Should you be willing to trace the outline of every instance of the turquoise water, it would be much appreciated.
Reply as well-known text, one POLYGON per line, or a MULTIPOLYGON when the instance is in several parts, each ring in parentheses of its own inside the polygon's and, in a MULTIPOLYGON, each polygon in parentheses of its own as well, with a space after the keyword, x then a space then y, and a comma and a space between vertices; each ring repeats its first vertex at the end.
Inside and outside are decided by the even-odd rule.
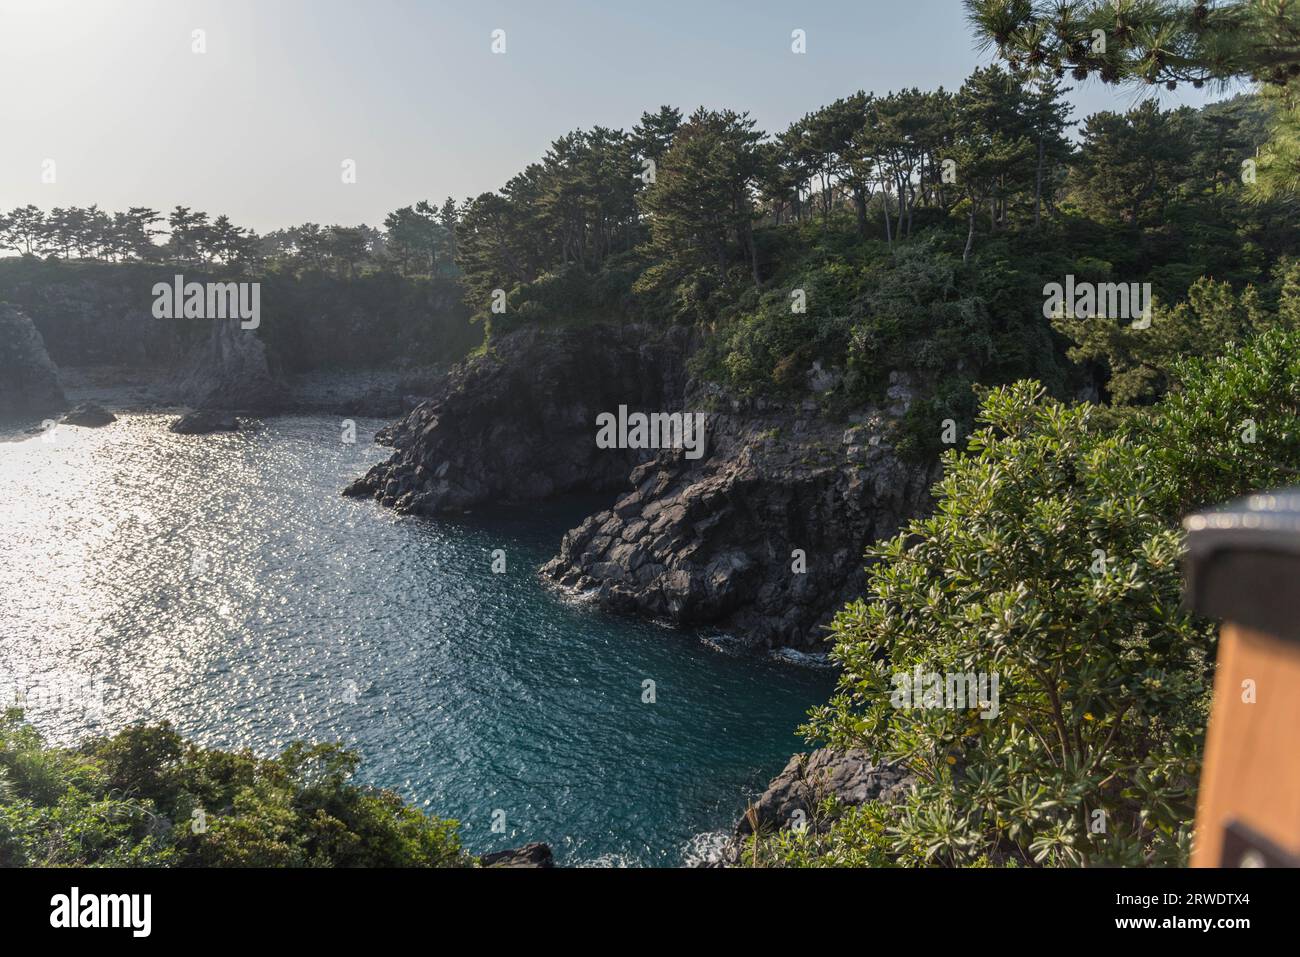
POLYGON ((802 743, 792 734, 809 705, 825 699, 832 682, 827 672, 729 654, 698 636, 606 614, 543 588, 534 569, 554 554, 563 531, 608 501, 568 501, 530 508, 489 509, 453 521, 414 519, 338 495, 345 484, 387 453, 370 441, 380 421, 359 420, 357 444, 341 442, 340 419, 321 417, 277 418, 243 434, 182 437, 166 432, 167 416, 129 415, 103 430, 60 427, 52 436, 0 444, 0 698, 22 697, 35 723, 63 743, 142 719, 167 719, 204 744, 272 752, 291 739, 341 740, 362 754, 361 777, 394 789, 432 812, 460 819, 467 847, 479 853, 536 840, 550 842, 560 863, 674 866, 695 859, 802 743), (491 571, 496 549, 504 552, 505 573, 491 571))

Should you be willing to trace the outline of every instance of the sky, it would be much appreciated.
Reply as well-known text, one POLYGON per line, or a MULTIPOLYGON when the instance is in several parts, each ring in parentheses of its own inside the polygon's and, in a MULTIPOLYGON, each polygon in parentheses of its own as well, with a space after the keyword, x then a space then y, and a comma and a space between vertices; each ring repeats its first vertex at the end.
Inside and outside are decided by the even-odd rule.
MULTIPOLYGON (((97 204, 107 210, 186 205, 264 232, 304 222, 379 225, 388 211, 423 199, 464 198, 498 188, 566 131, 596 124, 629 130, 643 112, 667 103, 688 112, 698 105, 748 110, 762 129, 777 132, 805 113, 858 89, 881 93, 905 87, 956 89, 971 70, 993 58, 977 52, 959 0, 801 0, 639 0, 496 2, 478 0, 0 0, 0 211, 31 203, 43 208, 97 204), (806 54, 791 52, 791 33, 798 28, 806 35, 806 54), (491 50, 496 30, 504 31, 505 53, 491 50), (344 182, 343 163, 355 163, 355 182, 344 182), (194 51, 199 30, 205 52, 194 51)), ((1072 94, 1077 118, 1100 109, 1127 109, 1135 93, 1090 83, 1072 94)), ((1211 98, 1190 90, 1161 94, 1165 106, 1198 105, 1211 98)))

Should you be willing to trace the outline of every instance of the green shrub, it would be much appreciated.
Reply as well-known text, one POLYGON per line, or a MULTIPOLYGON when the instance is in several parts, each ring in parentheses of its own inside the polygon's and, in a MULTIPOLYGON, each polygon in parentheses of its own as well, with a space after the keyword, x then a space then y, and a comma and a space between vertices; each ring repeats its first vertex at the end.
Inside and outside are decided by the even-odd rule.
POLYGON ((1075 342, 1068 353, 1073 362, 1102 362, 1110 373, 1106 386, 1112 401, 1119 404, 1149 404, 1177 384, 1176 365, 1185 356, 1213 357, 1259 332, 1277 326, 1294 328, 1295 290, 1289 285, 1284 286, 1281 309, 1267 309, 1257 288, 1248 285, 1240 294, 1234 292, 1229 283, 1203 278, 1192 284, 1187 301, 1168 307, 1157 304, 1152 309, 1149 326, 1140 328, 1129 321, 1103 317, 1059 318, 1052 325, 1075 342))
POLYGON ((845 668, 838 695, 815 713, 811 728, 836 745, 861 747, 907 762, 922 783, 903 810, 894 834, 898 850, 921 846, 927 861, 955 865, 1014 859, 1045 864, 1179 862, 1187 852, 1212 636, 1179 611, 1179 538, 1166 521, 1151 460, 1134 440, 1094 429, 1089 409, 1048 400, 1037 384, 1024 382, 988 393, 966 453, 948 453, 934 514, 871 552, 870 599, 849 604, 835 620, 836 656, 845 668), (893 707, 894 676, 917 668, 926 673, 997 673, 1000 681, 997 716, 985 721, 979 709, 893 707))
POLYGON ((460 847, 456 823, 431 817, 405 804, 394 792, 352 783, 359 758, 336 744, 292 744, 275 759, 202 748, 181 738, 169 725, 132 726, 108 738, 90 741, 77 750, 47 747, 17 710, 8 711, 0 722, 0 866, 308 866, 319 867, 468 866, 474 862, 460 847))
MULTIPOLYGON (((1214 624, 1191 619, 1181 608, 1179 517, 1188 510, 1293 480, 1300 463, 1300 333, 1277 329, 1231 347, 1220 357, 1182 360, 1171 365, 1181 389, 1141 415, 1101 416, 1099 407, 1051 400, 1037 383, 1023 382, 987 393, 966 451, 947 452, 934 514, 873 549, 867 598, 846 606, 834 622, 836 657, 844 668, 838 692, 827 706, 815 710, 806 732, 839 747, 862 747, 909 764, 921 784, 887 828, 895 855, 916 853, 932 863, 1179 864, 1187 860, 1214 645, 1214 624), (998 713, 985 721, 977 709, 894 707, 895 677, 919 667, 924 673, 998 673, 998 713)), ((862 823, 850 819, 832 824, 821 845, 851 844, 862 823)), ((875 831, 864 856, 879 849, 875 831)))

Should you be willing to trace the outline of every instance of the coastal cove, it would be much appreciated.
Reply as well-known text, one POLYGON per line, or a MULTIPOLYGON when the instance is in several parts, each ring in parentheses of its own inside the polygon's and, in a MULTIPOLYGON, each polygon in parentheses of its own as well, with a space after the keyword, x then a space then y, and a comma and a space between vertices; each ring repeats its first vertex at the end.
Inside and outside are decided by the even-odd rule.
POLYGON ((538 578, 537 569, 556 554, 562 535, 611 499, 593 495, 520 506, 481 508, 456 518, 403 516, 370 501, 342 498, 338 490, 389 453, 371 441, 382 420, 358 418, 356 444, 341 442, 338 416, 298 415, 254 419, 246 431, 195 438, 167 432, 168 415, 124 413, 104 429, 57 428, 53 434, 0 443, 5 560, 0 565, 0 666, 6 700, 26 693, 29 718, 53 740, 67 744, 141 720, 167 720, 200 744, 271 754, 292 740, 340 741, 361 754, 360 779, 393 789, 428 812, 461 820, 463 843, 476 854, 545 840, 561 865, 671 866, 699 861, 801 744, 793 730, 833 686, 832 672, 724 650, 706 635, 662 627, 570 600, 538 578), (495 551, 504 552, 505 573, 492 573, 495 551), (645 701, 645 682, 654 682, 654 703, 645 701))

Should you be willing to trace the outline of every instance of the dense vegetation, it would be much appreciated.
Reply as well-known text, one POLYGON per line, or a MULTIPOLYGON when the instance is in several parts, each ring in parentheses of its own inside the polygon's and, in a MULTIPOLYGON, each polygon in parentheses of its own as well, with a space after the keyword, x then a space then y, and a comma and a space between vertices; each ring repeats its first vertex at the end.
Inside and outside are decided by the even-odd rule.
POLYGON ((501 189, 466 203, 456 232, 467 306, 495 333, 522 325, 628 318, 650 323, 687 323, 704 331, 694 371, 734 392, 808 396, 814 366, 838 373, 816 397, 831 414, 879 397, 894 371, 909 372, 926 388, 899 442, 905 453, 932 457, 941 451, 938 423, 949 417, 968 427, 975 413, 971 386, 1037 378, 1059 397, 1083 390, 1104 400, 1153 400, 1166 385, 1158 368, 1137 373, 1147 386, 1112 375, 1144 361, 1102 341, 1118 323, 1116 316, 1062 317, 1056 323, 1043 319, 1044 283, 1072 276, 1080 283, 1149 282, 1162 331, 1187 324, 1176 306, 1209 281, 1235 296, 1252 283, 1262 303, 1276 303, 1295 244, 1292 201, 1258 190, 1260 157, 1282 113, 1280 105, 1251 94, 1198 109, 1161 110, 1154 102, 1086 117, 1073 141, 1065 88, 1051 74, 1031 81, 992 66, 976 71, 957 92, 906 90, 880 96, 859 92, 809 114, 775 136, 764 136, 744 113, 700 109, 688 116, 668 107, 644 115, 633 131, 576 131, 501 189))
POLYGON ((202 748, 181 738, 169 725, 132 726, 108 738, 89 740, 76 750, 49 747, 15 709, 0 715, 0 866, 293 866, 304 867, 413 866, 466 867, 474 862, 459 846, 456 823, 428 817, 389 791, 351 783, 358 757, 336 745, 292 744, 274 759, 202 748))
MULTIPOLYGON (((1294 261, 1249 259, 1238 264, 1256 275, 1205 267, 1174 306, 1160 304, 1141 325, 1099 315, 1055 317, 1054 327, 1075 342, 1068 357, 1100 368, 1111 406, 1054 400, 1038 382, 1022 381, 986 392, 966 449, 947 451, 934 514, 872 549, 868 595, 843 610, 834 622, 835 656, 844 666, 838 692, 805 729, 810 737, 900 760, 917 776, 917 788, 897 806, 819 807, 816 826, 753 842, 752 860, 793 866, 1185 864, 1187 857, 1215 646, 1215 623, 1196 620, 1180 607, 1180 516, 1249 491, 1293 482, 1300 466, 1295 410, 1300 394, 1299 274, 1294 261), (894 678, 917 668, 927 673, 997 672, 1001 678, 998 715, 984 721, 977 710, 897 707, 894 678)), ((1081 79, 1100 67, 1106 80, 1168 76, 1178 49, 1177 76, 1202 78, 1248 69, 1283 101, 1261 155, 1273 157, 1269 183, 1248 199, 1295 204, 1278 157, 1294 156, 1292 82, 1297 69, 1295 11, 1278 4, 1232 5, 1217 45, 1204 38, 1207 7, 1046 5, 970 2, 975 24, 1019 70, 1034 65, 1061 72, 1063 57, 1081 79), (1115 16, 1148 19, 1160 40, 1129 23, 1105 65, 1072 43, 1098 23, 1113 29, 1115 16), (1259 31, 1283 28, 1277 47, 1258 43, 1259 31), (1089 19, 1061 23, 1072 10, 1089 19)), ((1142 212, 1159 190, 1132 191, 1116 173, 1135 163, 1148 168, 1147 187, 1186 160, 1190 139, 1161 158, 1163 136, 1183 121, 1145 106, 1125 121, 1146 131, 1120 148, 1107 142, 1123 126, 1104 114, 1085 123, 1082 155, 1072 172, 1077 208, 1097 222, 1181 224, 1206 237, 1227 180, 1203 177, 1196 205, 1180 210, 1189 197, 1142 212), (1087 201, 1096 187, 1111 194, 1100 206, 1087 201)), ((1194 261, 1205 247, 1187 242, 1182 259, 1194 261)))
POLYGON ((1214 359, 1184 359, 1175 369, 1183 388, 1145 413, 1109 426, 1089 403, 1069 405, 1049 399, 1035 382, 994 389, 982 402, 980 428, 964 452, 948 454, 934 516, 913 522, 897 537, 874 548, 869 595, 846 608, 835 621, 836 656, 846 667, 836 699, 815 714, 809 732, 906 760, 923 783, 897 815, 891 840, 930 861, 953 864, 1010 859, 1052 864, 1137 864, 1185 862, 1214 646, 1213 624, 1194 620, 1181 610, 1178 518, 1188 510, 1291 480, 1300 461, 1294 411, 1300 392, 1300 335, 1275 329, 1214 359), (999 671, 1000 714, 985 721, 972 711, 891 708, 890 676, 921 664, 926 672, 999 671))
POLYGON ((110 214, 97 206, 56 208, 46 212, 31 204, 0 214, 0 247, 25 255, 119 263, 126 262, 158 263, 184 267, 231 268, 255 276, 267 271, 322 272, 343 279, 378 270, 390 270, 406 276, 455 275, 453 238, 458 208, 450 198, 437 210, 426 201, 388 213, 382 230, 362 224, 354 227, 308 223, 259 235, 255 231, 238 226, 223 214, 211 219, 208 213, 177 205, 166 217, 144 206, 110 214))

